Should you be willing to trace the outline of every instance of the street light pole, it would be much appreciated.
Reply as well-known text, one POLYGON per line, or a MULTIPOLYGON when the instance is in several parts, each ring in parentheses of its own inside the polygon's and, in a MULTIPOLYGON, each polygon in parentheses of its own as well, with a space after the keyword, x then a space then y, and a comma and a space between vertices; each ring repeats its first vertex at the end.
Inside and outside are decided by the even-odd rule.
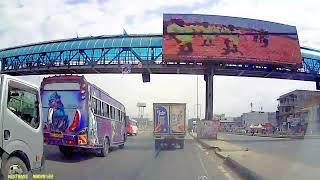
POLYGON ((197 100, 196 109, 197 121, 199 119, 198 108, 199 103, 198 100, 198 74, 197 77, 197 85, 196 83, 197 89, 196 87, 197 91, 196 100, 197 100))

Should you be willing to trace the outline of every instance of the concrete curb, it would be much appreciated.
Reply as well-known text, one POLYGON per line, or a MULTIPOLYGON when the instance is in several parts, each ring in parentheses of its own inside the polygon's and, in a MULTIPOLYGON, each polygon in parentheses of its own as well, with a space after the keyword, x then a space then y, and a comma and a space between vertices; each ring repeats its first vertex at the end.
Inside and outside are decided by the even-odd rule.
POLYGON ((240 164, 228 156, 223 155, 220 153, 218 153, 222 151, 221 150, 219 147, 213 147, 207 144, 191 134, 189 134, 203 146, 210 149, 214 149, 215 154, 220 158, 224 160, 224 163, 232 169, 237 173, 243 178, 247 180, 262 180, 266 178, 264 178, 253 171, 240 164))
MULTIPOLYGON (((235 161, 231 158, 230 157, 226 157, 225 160, 225 164, 229 166, 231 168, 242 177, 247 180, 261 180, 265 179, 263 177, 259 175, 255 172, 249 169, 235 161)), ((218 154, 217 151, 216 154, 218 154)))
POLYGON ((202 140, 196 137, 191 134, 189 135, 192 137, 199 143, 203 146, 208 149, 215 149, 222 150, 218 147, 211 146, 207 144, 202 141, 200 141, 202 140))

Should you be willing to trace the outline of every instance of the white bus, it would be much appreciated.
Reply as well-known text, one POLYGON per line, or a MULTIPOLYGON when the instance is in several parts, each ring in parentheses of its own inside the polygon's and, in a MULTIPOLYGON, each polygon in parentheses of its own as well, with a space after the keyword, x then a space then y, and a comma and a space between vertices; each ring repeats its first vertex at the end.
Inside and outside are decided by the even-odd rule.
POLYGON ((5 178, 12 174, 30 175, 30 173, 39 172, 44 165, 43 146, 42 123, 40 120, 40 99, 39 90, 37 87, 19 79, 6 75, 0 75, 0 121, 1 137, 0 144, 0 153, 1 175, 5 178))

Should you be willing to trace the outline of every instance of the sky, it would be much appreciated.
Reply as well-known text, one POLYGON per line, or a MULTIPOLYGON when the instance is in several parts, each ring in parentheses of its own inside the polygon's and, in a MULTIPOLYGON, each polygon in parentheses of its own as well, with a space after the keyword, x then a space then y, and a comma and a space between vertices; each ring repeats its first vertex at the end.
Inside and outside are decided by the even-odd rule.
MULTIPOLYGON (((120 34, 125 30, 130 34, 157 33, 162 33, 162 13, 187 13, 220 15, 258 19, 292 25, 297 27, 300 45, 320 49, 320 13, 318 9, 320 2, 316 0, 267 0, 196 0, 173 1, 163 0, 78 0, 0 0, 0 49, 13 46, 31 43, 58 39, 89 36, 120 34)), ((151 75, 151 82, 143 84, 141 75, 103 74, 84 75, 89 81, 106 90, 109 94, 123 103, 126 107, 128 115, 137 116, 138 112, 137 102, 146 102, 145 116, 152 117, 152 103, 161 102, 182 102, 187 103, 187 118, 195 117, 197 89, 197 75, 151 75)), ((214 76, 214 113, 224 113, 228 116, 238 116, 245 112, 250 111, 250 105, 252 101, 254 110, 272 111, 276 111, 278 103, 277 99, 280 95, 296 89, 315 90, 315 83, 289 80, 254 78, 236 77, 214 76)), ((199 102, 201 106, 201 117, 204 117, 205 93, 205 82, 202 76, 198 76, 199 84, 199 102)), ((27 76, 22 78, 36 84, 40 84, 43 76, 27 76)))

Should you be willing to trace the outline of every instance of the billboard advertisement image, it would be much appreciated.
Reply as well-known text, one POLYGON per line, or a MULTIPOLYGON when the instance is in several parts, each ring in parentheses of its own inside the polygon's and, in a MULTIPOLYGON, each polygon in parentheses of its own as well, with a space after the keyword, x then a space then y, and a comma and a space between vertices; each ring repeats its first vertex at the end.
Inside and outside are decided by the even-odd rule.
POLYGON ((154 130, 155 133, 169 133, 169 106, 163 105, 156 105, 154 108, 155 113, 154 130))
POLYGON ((170 106, 170 115, 171 131, 174 133, 184 133, 185 131, 185 105, 174 105, 170 106))
POLYGON ((223 16, 209 15, 173 14, 164 14, 163 21, 163 59, 168 62, 215 62, 239 62, 288 65, 299 66, 302 64, 302 60, 296 27, 282 24, 258 20, 223 16))

